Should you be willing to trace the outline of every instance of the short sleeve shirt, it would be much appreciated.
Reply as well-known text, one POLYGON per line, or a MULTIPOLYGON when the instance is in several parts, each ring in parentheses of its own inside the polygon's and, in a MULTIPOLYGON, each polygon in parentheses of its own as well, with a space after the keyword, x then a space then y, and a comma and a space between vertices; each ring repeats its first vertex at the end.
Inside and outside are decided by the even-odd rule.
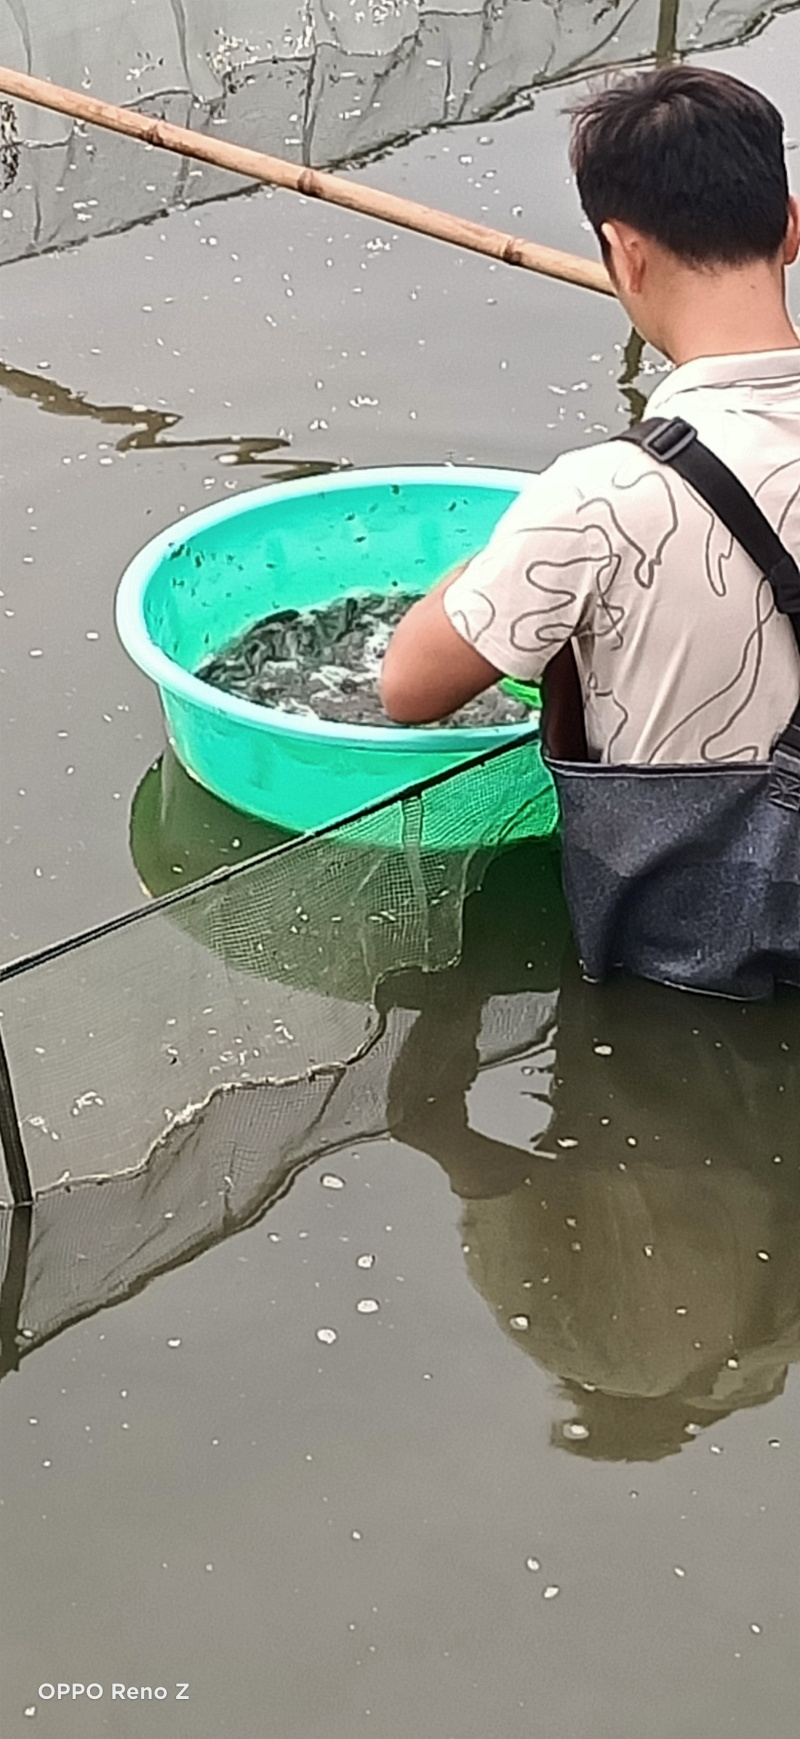
MULTIPOLYGON (((445 610, 457 632, 503 673, 534 683, 566 640, 573 642, 584 698, 590 755, 604 762, 705 763, 765 761, 800 698, 800 659, 791 624, 777 612, 770 584, 697 494, 679 476, 628 442, 612 441, 562 455, 547 471, 534 476, 498 524, 488 544, 444 593, 445 610)), ((647 414, 683 417, 750 490, 790 551, 800 560, 800 354, 800 349, 705 358, 677 367, 652 394, 647 414)))

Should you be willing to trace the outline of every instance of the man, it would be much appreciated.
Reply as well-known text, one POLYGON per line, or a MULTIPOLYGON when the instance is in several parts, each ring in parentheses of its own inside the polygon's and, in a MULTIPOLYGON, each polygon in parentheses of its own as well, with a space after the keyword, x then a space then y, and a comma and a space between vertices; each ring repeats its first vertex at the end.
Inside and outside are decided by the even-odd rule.
MULTIPOLYGON (((594 977, 616 966, 731 994, 767 994, 778 978, 800 983, 800 818, 790 839, 783 824, 779 857, 798 860, 788 908, 781 904, 781 937, 761 936, 756 953, 786 953, 789 966, 737 979, 738 967, 673 958, 662 933, 674 907, 698 899, 698 884, 671 887, 666 908, 631 926, 614 893, 601 940, 587 933, 585 903, 608 903, 610 883, 577 886, 593 846, 586 829, 616 812, 616 837, 597 848, 618 879, 652 882, 652 862, 620 863, 632 839, 660 850, 677 811, 696 806, 693 782, 655 779, 669 769, 758 771, 760 800, 770 757, 800 698, 798 635, 766 576, 703 494, 651 451, 613 440, 562 456, 522 492, 483 551, 414 607, 400 625, 385 659, 381 686, 386 710, 399 723, 424 723, 450 713, 504 674, 544 684, 547 744, 554 761, 565 829, 566 883, 582 956, 594 977), (640 774, 608 781, 597 777, 623 768, 640 774), (581 826, 569 822, 574 793, 581 826), (647 820, 636 806, 646 792, 647 820), (585 754, 591 767, 569 767, 585 754)), ((674 66, 628 80, 592 97, 576 112, 571 155, 581 201, 596 232, 618 297, 635 328, 677 366, 651 397, 647 415, 682 419, 749 492, 783 544, 784 573, 800 558, 800 345, 785 304, 785 272, 800 248, 800 202, 788 192, 781 116, 762 95, 724 74, 674 66)), ((684 848, 707 863, 725 855, 720 842, 692 840, 683 830, 684 848)), ((734 798, 731 773, 718 788, 726 815, 734 798)), ((712 914, 720 903, 706 875, 703 898, 712 914)))

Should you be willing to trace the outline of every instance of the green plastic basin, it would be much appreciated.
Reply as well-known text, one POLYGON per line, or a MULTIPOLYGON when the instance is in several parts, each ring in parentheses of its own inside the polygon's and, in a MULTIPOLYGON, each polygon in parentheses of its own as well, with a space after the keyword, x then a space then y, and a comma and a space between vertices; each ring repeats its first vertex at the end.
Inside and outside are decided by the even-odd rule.
MULTIPOLYGON (((184 768, 208 790, 244 812, 298 833, 318 828, 529 733, 531 723, 460 729, 344 725, 292 715, 222 693, 192 674, 203 661, 248 626, 276 609, 311 607, 345 594, 398 588, 422 591, 484 544, 497 521, 528 480, 525 473, 492 469, 414 467, 351 471, 263 488, 212 506, 167 529, 141 550, 124 573, 117 595, 116 620, 121 640, 134 661, 159 687, 170 743, 184 768)), ((535 745, 536 778, 546 793, 541 832, 552 827, 554 800, 535 745)))

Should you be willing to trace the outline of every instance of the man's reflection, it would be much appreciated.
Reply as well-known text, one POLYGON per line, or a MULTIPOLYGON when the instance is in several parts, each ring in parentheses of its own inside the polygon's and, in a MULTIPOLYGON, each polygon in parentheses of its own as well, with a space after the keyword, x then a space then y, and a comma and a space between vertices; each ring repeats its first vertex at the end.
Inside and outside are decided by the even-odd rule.
POLYGON ((630 982, 597 990, 583 983, 570 963, 559 979, 545 939, 560 953, 563 914, 550 853, 525 848, 500 860, 471 908, 463 965, 444 979, 414 979, 421 1012, 392 1074, 389 1108, 391 1132, 437 1159, 463 1203, 463 1238, 469 1275, 507 1333, 560 1382, 565 1415, 553 1428, 554 1442, 595 1459, 654 1459, 679 1450, 697 1430, 739 1409, 769 1400, 783 1389, 789 1363, 800 1356, 800 997, 765 1006, 731 1004, 630 982), (508 1064, 492 1083, 497 1136, 469 1127, 467 1099, 477 1075, 480 1030, 488 997, 507 988, 526 961, 528 994, 540 996, 541 1034, 525 1059, 508 1064), (502 1138, 519 1093, 543 1097, 546 1131, 523 1149, 502 1138))

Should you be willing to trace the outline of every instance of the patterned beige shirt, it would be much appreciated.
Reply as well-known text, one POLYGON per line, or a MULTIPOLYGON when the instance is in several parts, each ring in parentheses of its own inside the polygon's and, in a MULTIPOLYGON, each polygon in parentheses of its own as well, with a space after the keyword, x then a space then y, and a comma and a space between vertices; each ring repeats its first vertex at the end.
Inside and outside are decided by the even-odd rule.
MULTIPOLYGON (((561 644, 572 638, 583 687, 588 741, 592 757, 609 762, 709 763, 765 760, 800 696, 800 659, 790 623, 777 613, 769 583, 695 492, 667 467, 627 443, 609 442, 565 454, 529 484, 500 521, 489 542, 445 593, 445 609, 456 630, 503 673, 535 682, 561 644)), ((680 416, 695 426, 701 438, 748 487, 791 552, 800 560, 800 348, 781 351, 696 359, 665 377, 650 399, 647 415, 680 416)))

